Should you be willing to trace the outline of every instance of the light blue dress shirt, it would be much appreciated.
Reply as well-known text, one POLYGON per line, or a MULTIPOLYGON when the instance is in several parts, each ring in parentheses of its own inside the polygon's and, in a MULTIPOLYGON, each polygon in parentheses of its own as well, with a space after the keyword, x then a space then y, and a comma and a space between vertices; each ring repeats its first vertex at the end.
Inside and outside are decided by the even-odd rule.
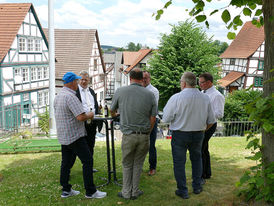
POLYGON ((201 93, 198 89, 194 88, 184 88, 182 91, 172 96, 168 101, 163 111, 163 116, 162 121, 170 124, 169 128, 170 130, 189 131, 200 131, 205 130, 208 124, 212 124, 216 122, 210 101, 208 95, 201 93))

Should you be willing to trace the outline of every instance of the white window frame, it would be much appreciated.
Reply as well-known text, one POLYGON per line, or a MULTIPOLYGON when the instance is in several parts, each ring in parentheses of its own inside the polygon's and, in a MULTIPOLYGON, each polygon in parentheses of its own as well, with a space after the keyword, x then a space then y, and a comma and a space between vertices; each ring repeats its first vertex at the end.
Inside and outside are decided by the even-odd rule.
POLYGON ((18 68, 18 67, 14 69, 14 76, 21 76, 21 68, 18 68))
POLYGON ((22 67, 22 78, 23 82, 28 82, 29 80, 29 68, 27 67, 22 67))
POLYGON ((41 52, 41 39, 36 39, 34 40, 35 42, 35 52, 41 52))
POLYGON ((38 67, 37 70, 37 80, 39 80, 43 79, 43 71, 42 67, 38 67))
POLYGON ((43 77, 44 79, 48 79, 49 77, 49 68, 47 67, 43 67, 43 77))
POLYGON ((40 107, 43 106, 49 105, 49 92, 47 89, 46 91, 42 90, 44 91, 39 91, 38 94, 38 104, 40 107))
POLYGON ((22 52, 23 52, 27 50, 26 40, 27 39, 23 37, 19 37, 19 41, 18 39, 19 45, 19 51, 22 52))
POLYGON ((37 80, 37 68, 36 67, 32 67, 31 70, 31 80, 33 81, 37 80))
POLYGON ((27 41, 27 51, 29 52, 33 52, 34 50, 34 39, 32 38, 28 38, 27 41))

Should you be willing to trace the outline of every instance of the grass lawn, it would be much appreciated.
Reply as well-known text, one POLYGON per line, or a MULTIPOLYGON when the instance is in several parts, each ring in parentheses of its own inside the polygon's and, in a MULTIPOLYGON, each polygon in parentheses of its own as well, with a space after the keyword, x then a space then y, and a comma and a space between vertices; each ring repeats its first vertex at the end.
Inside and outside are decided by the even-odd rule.
MULTIPOLYGON (((99 189, 108 193, 107 197, 103 199, 95 199, 89 200, 84 197, 85 192, 82 177, 82 168, 78 158, 71 172, 71 182, 74 189, 82 191, 80 195, 64 199, 60 199, 61 189, 59 182, 59 177, 61 152, 41 153, 11 154, 4 154, 0 155, 0 174, 4 175, 0 184, 0 206, 19 206, 25 205, 29 206, 50 205, 85 205, 108 206, 120 205, 165 206, 179 206, 183 205, 196 206, 212 205, 216 206, 239 205, 245 205, 242 200, 235 195, 235 184, 247 168, 255 163, 244 158, 250 152, 244 149, 246 145, 246 141, 244 137, 235 137, 217 138, 210 139, 210 147, 213 177, 204 184, 204 191, 199 195, 193 195, 191 185, 191 165, 188 157, 186 166, 186 170, 190 199, 184 200, 175 195, 176 183, 173 173, 173 169, 170 140, 161 139, 156 141, 158 156, 157 175, 149 177, 147 174, 149 167, 147 158, 144 165, 143 172, 140 183, 140 188, 144 191, 144 195, 136 200, 124 200, 116 196, 122 188, 112 183, 99 189)), ((105 182, 101 177, 107 177, 107 168, 105 142, 96 142, 94 161, 94 167, 100 171, 94 174, 95 183, 99 185, 105 182)), ((120 142, 116 142, 116 159, 117 175, 120 180, 122 178, 120 142)))

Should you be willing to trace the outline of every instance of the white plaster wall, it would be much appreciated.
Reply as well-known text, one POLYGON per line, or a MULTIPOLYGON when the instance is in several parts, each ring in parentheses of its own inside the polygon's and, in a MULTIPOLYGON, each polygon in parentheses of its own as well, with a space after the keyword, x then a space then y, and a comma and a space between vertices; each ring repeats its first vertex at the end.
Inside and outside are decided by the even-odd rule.
POLYGON ((37 104, 37 92, 32 92, 31 95, 31 97, 30 97, 33 104, 37 104))
POLYGON ((8 97, 4 97, 4 104, 5 106, 8 105, 12 104, 12 97, 10 96, 8 97))
POLYGON ((253 83, 253 77, 247 77, 246 87, 248 87, 252 85, 253 83))
POLYGON ((4 63, 8 63, 9 61, 9 55, 6 55, 3 61, 4 63))
POLYGON ((26 62, 27 60, 27 55, 25 54, 19 54, 19 61, 26 62))
POLYGON ((18 34, 23 35, 23 25, 22 23, 18 32, 18 34))
POLYGON ((254 74, 255 73, 257 69, 253 68, 249 68, 249 74, 254 74))
POLYGON ((44 86, 48 86, 49 85, 49 81, 44 81, 44 86))
POLYGON ((22 90, 22 85, 16 85, 15 87, 15 91, 19 91, 22 90))
POLYGON ((21 98, 20 95, 17 95, 13 96, 13 102, 14 104, 19 103, 21 102, 21 98))
POLYGON ((32 12, 30 12, 29 16, 30 14, 30 23, 32 24, 36 24, 36 21, 32 12))
POLYGON ((28 62, 34 62, 34 55, 33 54, 29 54, 28 57, 28 62))
POLYGON ((32 35, 30 33, 30 29, 29 25, 26 25, 25 23, 24 28, 24 35, 32 35))
POLYGON ((31 84, 31 88, 37 88, 38 87, 38 83, 36 82, 32 83, 31 84))
POLYGON ((258 60, 250 60, 250 62, 249 67, 253 67, 257 68, 258 66, 258 60))
POLYGON ((31 36, 35 36, 36 37, 37 36, 37 32, 35 31, 37 31, 37 27, 32 25, 31 28, 31 36))
POLYGON ((5 93, 14 91, 10 88, 13 88, 13 83, 12 82, 8 82, 7 84, 7 82, 3 81, 3 92, 5 93), (7 85, 8 83, 10 85, 10 87, 7 85))
POLYGON ((11 46, 11 48, 15 48, 13 49, 17 48, 17 38, 16 36, 11 46))
POLYGON ((31 13, 28 12, 25 17, 24 22, 29 23, 29 14, 31 13))
POLYGON ((23 84, 23 89, 30 89, 30 84, 23 84))
POLYGON ((2 70, 2 74, 4 79, 13 79, 13 68, 11 67, 3 67, 2 70))
POLYGON ((16 51, 14 51, 10 50, 10 60, 12 60, 12 59, 16 53, 16 51))
POLYGON ((258 74, 263 74, 263 71, 262 70, 258 70, 257 73, 258 74))
POLYGON ((41 54, 36 54, 35 57, 36 62, 38 62, 42 61, 41 54))

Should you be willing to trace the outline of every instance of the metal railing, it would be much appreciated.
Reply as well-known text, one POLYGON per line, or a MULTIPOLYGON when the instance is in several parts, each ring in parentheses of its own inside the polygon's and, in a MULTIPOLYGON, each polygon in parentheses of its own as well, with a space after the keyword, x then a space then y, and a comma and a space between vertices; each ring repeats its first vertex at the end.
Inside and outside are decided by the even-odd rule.
POLYGON ((14 105, 4 106, 0 107, 0 139, 24 131, 29 130, 31 133, 36 134, 42 133, 38 125, 38 121, 39 119, 37 115, 37 112, 42 113, 46 111, 46 106, 42 107, 35 106, 30 104, 21 105, 17 104, 18 105, 14 105))

